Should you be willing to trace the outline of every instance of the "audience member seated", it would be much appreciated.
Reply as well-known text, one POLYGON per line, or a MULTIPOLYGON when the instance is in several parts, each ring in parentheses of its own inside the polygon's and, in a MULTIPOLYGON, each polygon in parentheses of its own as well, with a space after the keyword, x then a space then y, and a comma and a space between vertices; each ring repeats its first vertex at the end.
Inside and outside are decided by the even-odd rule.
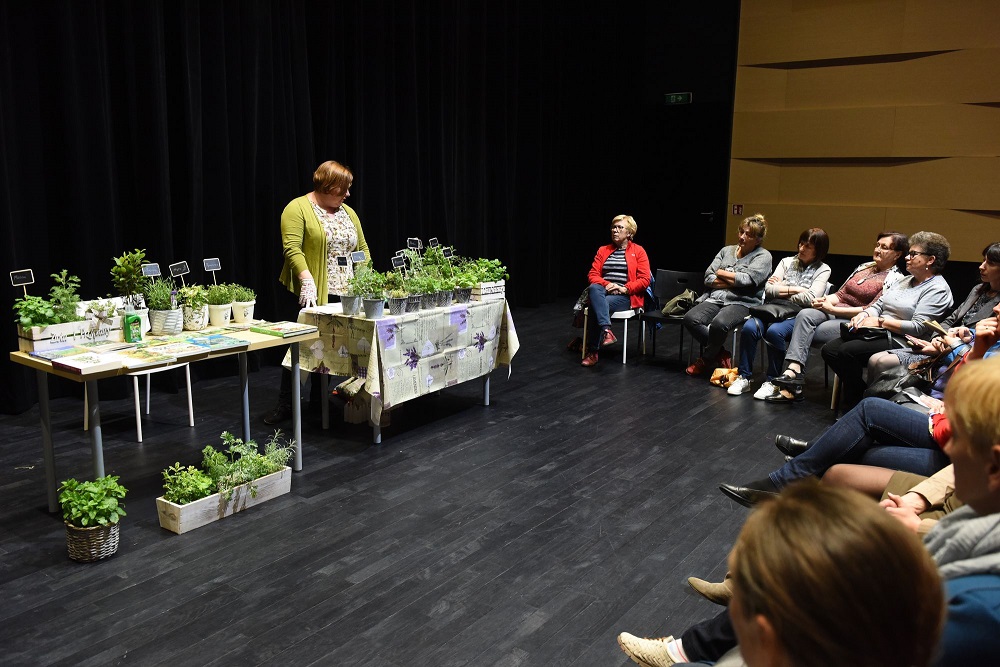
POLYGON ((637 230, 636 220, 629 215, 618 215, 611 222, 611 243, 600 247, 595 256, 588 275, 589 281, 588 294, 589 310, 587 338, 588 350, 582 362, 583 366, 594 366, 598 361, 598 348, 618 342, 612 331, 610 317, 612 313, 643 307, 644 292, 650 283, 650 264, 645 250, 633 240, 637 230))
MULTIPOLYGON (((947 618, 939 648, 926 654, 939 667, 993 664, 1000 651, 1000 417, 1000 355, 989 359, 963 364, 947 387, 944 404, 953 424, 953 435, 946 444, 946 451, 954 465, 954 491, 967 505, 946 515, 927 534, 923 542, 935 560, 946 588, 947 618)), ((729 610, 690 628, 680 638, 642 639, 623 632, 618 641, 639 664, 660 667, 692 661, 716 661, 730 650, 737 640, 729 610)), ((913 529, 914 523, 905 515, 912 512, 903 501, 889 496, 885 511, 913 529)), ((999 342, 995 322, 976 331, 980 346, 999 342)), ((879 627, 892 628, 906 609, 899 606, 899 611, 879 627)), ((857 585, 859 591, 867 591, 875 581, 857 585)), ((738 576, 733 576, 733 587, 738 590, 738 576)), ((899 577, 900 570, 895 574, 899 581, 909 581, 908 577, 899 577)), ((872 557, 873 562, 885 558, 884 554, 872 557)), ((818 599, 811 592, 802 599, 818 599)), ((817 538, 817 544, 826 544, 825 539, 817 538)), ((846 664, 856 664, 856 659, 848 659, 846 664)), ((926 486, 921 493, 933 493, 926 486)), ((864 562, 859 558, 852 558, 852 562, 864 562)))
MULTIPOLYGON (((840 378, 842 403, 849 408, 860 401, 865 387, 864 370, 869 358, 876 353, 901 345, 892 338, 892 334, 920 336, 923 332, 925 321, 942 317, 952 305, 952 293, 941 273, 950 255, 950 245, 942 235, 931 232, 919 232, 911 237, 906 266, 909 275, 884 292, 880 299, 850 320, 850 330, 866 329, 863 337, 838 338, 831 341, 822 348, 822 356, 840 378)), ((794 392, 802 390, 795 382, 778 378, 779 382, 794 392)))
POLYGON ((802 310, 796 315, 785 355, 785 369, 781 379, 792 381, 792 388, 786 388, 772 382, 776 390, 764 399, 770 403, 789 402, 802 399, 805 369, 812 344, 824 344, 840 336, 840 325, 861 312, 866 307, 876 302, 883 292, 903 277, 896 265, 909 248, 908 238, 899 232, 887 231, 879 234, 876 240, 872 261, 861 264, 852 273, 836 293, 815 299, 809 308, 802 310))
POLYGON ((632 660, 645 667, 665 667, 691 659, 716 659, 738 641, 744 662, 751 667, 778 665, 819 667, 849 665, 876 667, 930 665, 939 639, 945 611, 940 579, 932 559, 917 538, 870 500, 856 492, 808 483, 798 483, 779 499, 762 506, 749 517, 729 557, 734 599, 722 616, 726 637, 704 637, 694 627, 675 642, 672 637, 644 639, 623 632, 618 637, 619 646, 632 660))
MULTIPOLYGON (((811 475, 822 475, 835 464, 862 461, 867 464, 927 475, 932 474, 947 464, 946 458, 938 448, 945 446, 952 431, 950 421, 943 412, 943 402, 933 398, 926 399, 927 415, 882 398, 866 398, 810 444, 784 435, 777 436, 775 442, 781 451, 792 458, 780 469, 771 473, 768 478, 740 486, 720 484, 722 492, 747 507, 764 498, 775 494, 790 482, 811 475)), ((960 360, 938 379, 940 388, 967 363, 988 357, 996 357, 1000 351, 1000 341, 997 334, 1000 309, 1000 304, 993 309, 994 315, 977 323, 971 347, 960 360)))
MULTIPOLYGON (((1000 243, 994 243, 983 250, 983 261, 979 266, 981 284, 973 288, 965 300, 944 320, 940 323, 943 328, 949 331, 949 335, 961 338, 973 328, 977 322, 990 316, 994 308, 1000 301, 1000 243)), ((868 363, 868 378, 873 379, 886 370, 899 365, 906 365, 926 359, 929 353, 919 349, 895 349, 873 355, 868 363)), ((911 345, 915 348, 926 348, 927 341, 910 337, 911 345)))
MULTIPOLYGON (((829 247, 829 238, 825 231, 819 228, 811 228, 800 233, 797 255, 782 259, 765 285, 765 304, 789 304, 798 310, 825 295, 831 272, 830 267, 824 263, 829 247)), ((765 322, 763 318, 756 317, 751 310, 751 316, 742 326, 738 369, 740 374, 727 390, 730 395, 739 395, 749 390, 758 343, 762 337, 766 339, 768 360, 767 379, 755 394, 755 398, 762 399, 776 391, 770 381, 780 373, 787 341, 794 325, 794 313, 782 319, 772 318, 765 322)))
POLYGON ((765 284, 772 271, 772 259, 770 253, 761 246, 766 235, 767 224, 763 215, 758 213, 743 220, 738 231, 738 243, 721 249, 706 270, 704 282, 707 290, 684 316, 683 325, 704 348, 702 354, 686 371, 688 375, 699 375, 718 367, 730 368, 732 364, 731 355, 724 347, 727 336, 746 319, 749 313, 749 306, 762 303, 765 284))

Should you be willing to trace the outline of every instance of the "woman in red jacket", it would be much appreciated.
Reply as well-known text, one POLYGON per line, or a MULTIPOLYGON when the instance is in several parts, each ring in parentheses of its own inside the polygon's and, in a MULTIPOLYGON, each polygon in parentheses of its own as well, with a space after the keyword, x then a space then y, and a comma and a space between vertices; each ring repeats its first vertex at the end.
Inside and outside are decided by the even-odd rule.
POLYGON ((642 307, 645 289, 649 286, 651 274, 649 261, 645 250, 632 240, 638 228, 633 217, 620 214, 613 219, 611 227, 611 243, 598 249, 589 273, 589 284, 588 292, 590 312, 587 335, 588 351, 581 365, 592 366, 598 362, 598 348, 618 342, 610 327, 610 313, 642 307))

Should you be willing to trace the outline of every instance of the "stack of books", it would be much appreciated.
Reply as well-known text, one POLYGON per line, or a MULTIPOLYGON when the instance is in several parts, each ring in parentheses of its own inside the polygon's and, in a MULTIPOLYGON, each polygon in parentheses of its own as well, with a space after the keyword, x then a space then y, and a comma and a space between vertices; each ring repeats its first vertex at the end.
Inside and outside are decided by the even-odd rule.
POLYGON ((262 321, 250 327, 250 331, 263 334, 285 338, 308 334, 318 331, 318 329, 315 325, 303 324, 295 322, 286 321, 274 322, 264 322, 262 321))

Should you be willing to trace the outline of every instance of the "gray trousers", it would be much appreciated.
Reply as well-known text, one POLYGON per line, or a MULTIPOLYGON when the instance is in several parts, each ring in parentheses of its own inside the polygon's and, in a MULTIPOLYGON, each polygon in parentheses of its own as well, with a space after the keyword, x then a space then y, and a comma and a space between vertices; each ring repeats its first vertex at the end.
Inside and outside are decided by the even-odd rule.
POLYGON ((796 316, 794 325, 785 356, 785 363, 792 361, 798 362, 804 371, 812 345, 822 345, 840 336, 840 324, 847 321, 813 308, 808 308, 800 311, 796 316))

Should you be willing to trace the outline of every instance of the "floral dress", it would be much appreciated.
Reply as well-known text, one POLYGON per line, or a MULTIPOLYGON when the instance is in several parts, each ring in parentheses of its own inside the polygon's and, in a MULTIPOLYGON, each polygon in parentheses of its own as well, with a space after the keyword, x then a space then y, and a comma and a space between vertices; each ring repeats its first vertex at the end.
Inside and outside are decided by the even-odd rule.
POLYGON ((357 231, 346 211, 340 206, 333 214, 329 213, 319 205, 312 203, 313 208, 326 234, 327 240, 327 294, 346 294, 348 282, 353 275, 353 266, 350 261, 346 267, 337 265, 337 257, 347 255, 357 249, 358 241, 357 231))

